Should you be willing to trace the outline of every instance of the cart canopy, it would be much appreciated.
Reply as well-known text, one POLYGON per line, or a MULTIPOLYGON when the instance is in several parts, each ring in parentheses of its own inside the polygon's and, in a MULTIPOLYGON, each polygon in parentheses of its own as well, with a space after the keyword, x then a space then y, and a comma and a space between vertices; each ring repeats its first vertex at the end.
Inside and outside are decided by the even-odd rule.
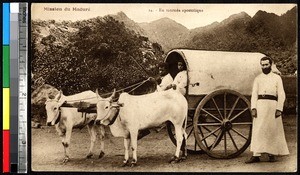
MULTIPOLYGON (((196 50, 181 49, 177 49, 169 52, 164 60, 169 64, 170 69, 170 73, 172 76, 174 78, 178 72, 177 67, 177 61, 184 61, 186 65, 188 74, 188 84, 187 91, 188 95, 205 95, 219 89, 229 89, 234 90, 244 95, 251 95, 253 81, 256 76, 261 73, 260 59, 266 55, 261 53, 243 52, 210 51, 196 50)), ((275 65, 273 65, 272 70, 273 71, 279 72, 275 65)))

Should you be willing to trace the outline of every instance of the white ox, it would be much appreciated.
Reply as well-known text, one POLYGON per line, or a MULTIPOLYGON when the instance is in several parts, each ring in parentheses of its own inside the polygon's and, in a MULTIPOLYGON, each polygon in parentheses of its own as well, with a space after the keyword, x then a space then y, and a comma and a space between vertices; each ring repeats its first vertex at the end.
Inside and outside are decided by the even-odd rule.
POLYGON ((143 95, 138 96, 130 95, 127 93, 122 93, 119 98, 118 102, 112 102, 115 95, 115 90, 111 97, 107 98, 103 98, 96 92, 98 98, 97 107, 97 118, 95 122, 97 124, 109 125, 113 136, 118 137, 124 137, 125 157, 122 166, 128 165, 129 161, 129 148, 130 142, 133 155, 133 159, 130 166, 135 166, 137 162, 137 139, 139 130, 160 126, 163 122, 169 121, 174 124, 177 142, 177 146, 175 156, 171 159, 170 163, 177 163, 186 158, 187 154, 185 144, 187 135, 185 131, 186 125, 186 120, 188 108, 187 101, 184 96, 177 91, 170 89, 170 90, 143 95), (180 151, 182 151, 182 155, 180 157, 180 151))
POLYGON ((97 100, 96 93, 90 91, 86 91, 73 95, 68 96, 64 96, 60 90, 60 93, 56 95, 54 99, 50 99, 47 97, 46 105, 47 119, 47 126, 55 125, 57 131, 62 140, 62 143, 64 147, 64 156, 63 163, 67 162, 69 159, 69 148, 72 130, 74 128, 78 128, 82 129, 83 127, 87 126, 91 138, 90 147, 89 151, 86 157, 91 158, 93 154, 94 145, 96 140, 97 134, 97 129, 100 134, 100 140, 101 148, 99 158, 102 158, 104 155, 103 148, 104 150, 104 137, 105 131, 103 125, 98 126, 94 125, 94 121, 96 118, 96 113, 87 113, 77 112, 78 108, 74 107, 61 107, 66 102, 77 102, 82 101, 96 104, 97 100))

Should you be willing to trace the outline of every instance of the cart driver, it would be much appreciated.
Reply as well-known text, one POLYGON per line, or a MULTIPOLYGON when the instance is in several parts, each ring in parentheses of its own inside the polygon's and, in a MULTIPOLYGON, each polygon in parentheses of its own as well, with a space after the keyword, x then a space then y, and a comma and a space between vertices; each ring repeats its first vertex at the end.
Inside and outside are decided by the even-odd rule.
POLYGON ((162 91, 167 90, 167 87, 172 84, 173 80, 173 79, 169 72, 168 65, 167 63, 162 62, 158 64, 159 73, 160 77, 159 78, 157 81, 158 85, 157 86, 157 91, 162 91))
MULTIPOLYGON (((171 85, 173 83, 173 79, 169 72, 169 65, 166 63, 164 62, 162 62, 158 64, 159 76, 156 80, 154 78, 150 81, 156 81, 157 83, 157 87, 156 91, 158 92, 167 90, 171 88, 170 84, 171 85)), ((150 130, 148 129, 143 129, 142 131, 141 129, 138 135, 138 140, 144 137, 149 134, 150 134, 150 130)), ((165 127, 165 124, 161 124, 163 125, 157 127, 157 128, 155 129, 157 133, 158 132, 165 127)))
POLYGON ((187 94, 186 93, 187 80, 187 76, 186 65, 181 61, 180 60, 177 64, 177 67, 179 71, 175 78, 173 82, 170 86, 174 89, 179 90, 179 92, 183 95, 187 94))

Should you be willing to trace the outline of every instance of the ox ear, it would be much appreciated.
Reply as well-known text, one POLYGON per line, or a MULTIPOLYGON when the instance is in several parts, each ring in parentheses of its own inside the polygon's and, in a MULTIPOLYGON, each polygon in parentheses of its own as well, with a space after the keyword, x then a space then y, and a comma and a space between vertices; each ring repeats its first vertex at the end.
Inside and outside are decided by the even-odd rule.
POLYGON ((49 94, 47 92, 45 95, 46 102, 45 100, 45 102, 46 104, 49 100, 50 102, 49 94))
POLYGON ((98 90, 99 89, 96 89, 96 93, 97 99, 101 99, 103 98, 99 95, 98 90))
POLYGON ((112 94, 109 98, 110 98, 110 100, 111 102, 114 97, 115 97, 116 91, 115 87, 112 94))
POLYGON ((60 106, 64 103, 66 102, 66 97, 64 96, 62 91, 60 90, 59 94, 59 98, 57 98, 58 102, 58 106, 60 106))

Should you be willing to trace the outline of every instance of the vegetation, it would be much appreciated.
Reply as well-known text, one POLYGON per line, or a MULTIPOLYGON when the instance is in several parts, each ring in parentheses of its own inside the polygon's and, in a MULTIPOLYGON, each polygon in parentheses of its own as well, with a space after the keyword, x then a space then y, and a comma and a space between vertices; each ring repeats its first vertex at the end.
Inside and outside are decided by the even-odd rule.
POLYGON ((45 84, 49 84, 64 92, 65 95, 81 92, 85 90, 94 90, 97 88, 102 92, 106 92, 110 91, 114 88, 118 89, 143 80, 156 73, 154 68, 158 61, 162 60, 163 53, 160 46, 156 43, 152 43, 145 37, 139 35, 125 27, 124 23, 120 22, 109 16, 102 18, 96 18, 88 20, 75 22, 74 23, 68 22, 59 23, 54 21, 32 21, 32 72, 34 75, 34 79, 43 79, 45 84))

